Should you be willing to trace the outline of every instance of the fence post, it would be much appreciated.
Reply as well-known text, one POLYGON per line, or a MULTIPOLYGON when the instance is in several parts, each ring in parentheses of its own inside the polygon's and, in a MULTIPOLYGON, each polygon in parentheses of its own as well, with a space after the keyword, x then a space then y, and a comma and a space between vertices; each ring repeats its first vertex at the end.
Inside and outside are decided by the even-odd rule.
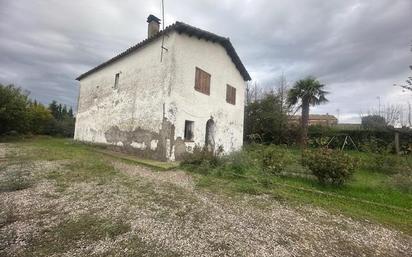
POLYGON ((395 149, 397 154, 400 154, 399 139, 399 132, 396 131, 395 134, 395 149))

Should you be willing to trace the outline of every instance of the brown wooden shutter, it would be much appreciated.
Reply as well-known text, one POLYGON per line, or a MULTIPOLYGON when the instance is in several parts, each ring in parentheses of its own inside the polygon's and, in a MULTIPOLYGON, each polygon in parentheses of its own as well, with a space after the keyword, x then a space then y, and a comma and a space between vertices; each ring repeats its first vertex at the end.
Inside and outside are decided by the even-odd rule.
POLYGON ((227 85, 226 94, 226 101, 231 104, 235 105, 236 103, 236 88, 233 87, 229 85, 227 85))
POLYGON ((195 89, 199 91, 201 90, 200 87, 201 86, 200 81, 200 68, 199 70, 196 66, 195 79, 195 89))
POLYGON ((232 92, 233 90, 233 103, 235 106, 236 102, 236 88, 233 87, 232 92))
POLYGON ((210 95, 210 76, 211 78, 210 74, 209 74, 205 72, 203 73, 204 77, 204 92, 208 95, 210 95))
POLYGON ((196 66, 195 79, 195 90, 196 90, 205 94, 210 95, 210 81, 211 75, 197 67, 196 66))

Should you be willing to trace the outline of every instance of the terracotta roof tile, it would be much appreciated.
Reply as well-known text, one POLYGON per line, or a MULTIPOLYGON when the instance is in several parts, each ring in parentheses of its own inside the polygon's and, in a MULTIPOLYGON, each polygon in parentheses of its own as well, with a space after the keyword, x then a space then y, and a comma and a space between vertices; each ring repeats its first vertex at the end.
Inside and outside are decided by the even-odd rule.
POLYGON ((137 44, 129 48, 125 51, 103 63, 76 78, 76 80, 80 80, 97 71, 118 60, 139 49, 160 37, 164 34, 174 31, 176 31, 180 34, 183 33, 188 35, 197 37, 200 39, 205 39, 205 40, 218 43, 222 45, 240 73, 245 81, 251 80, 250 76, 240 59, 230 41, 229 38, 222 37, 213 33, 203 30, 181 22, 176 22, 153 36, 144 40, 137 44))

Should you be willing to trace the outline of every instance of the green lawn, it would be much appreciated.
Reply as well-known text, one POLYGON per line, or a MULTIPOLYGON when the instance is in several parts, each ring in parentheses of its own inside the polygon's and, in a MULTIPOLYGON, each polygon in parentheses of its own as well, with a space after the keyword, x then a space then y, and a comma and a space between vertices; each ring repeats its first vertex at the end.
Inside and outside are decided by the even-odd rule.
MULTIPOLYGON (((260 166, 255 164, 259 161, 259 156, 254 153, 254 149, 246 152, 246 156, 242 157, 252 159, 252 165, 247 161, 240 161, 245 163, 237 163, 236 159, 220 166, 210 168, 208 165, 187 165, 183 167, 198 174, 199 185, 214 191, 219 191, 225 193, 269 194, 278 199, 295 204, 311 204, 325 209, 333 213, 346 215, 358 219, 367 220, 385 225, 412 234, 412 194, 393 185, 393 177, 396 173, 376 171, 369 167, 369 163, 375 161, 370 154, 355 152, 348 153, 362 160, 362 165, 356 170, 352 179, 346 184, 339 187, 321 185, 314 179, 303 176, 291 176, 285 175, 279 176, 269 175, 262 172, 260 166), (212 172, 204 171, 211 168, 212 172), (239 170, 238 166, 245 166, 239 170)), ((289 156, 296 163, 288 170, 292 173, 296 168, 297 174, 306 174, 310 172, 299 165, 300 151, 296 149, 287 149, 279 147, 279 151, 286 151, 289 156)), ((394 158, 400 158, 399 163, 405 164, 401 157, 394 158)))

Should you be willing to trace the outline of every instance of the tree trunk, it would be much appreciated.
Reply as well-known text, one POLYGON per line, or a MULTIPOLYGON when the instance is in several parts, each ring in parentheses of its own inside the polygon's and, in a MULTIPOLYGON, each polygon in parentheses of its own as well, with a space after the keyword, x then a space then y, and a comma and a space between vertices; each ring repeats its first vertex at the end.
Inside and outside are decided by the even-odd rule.
POLYGON ((396 154, 400 154, 400 149, 399 136, 399 132, 395 132, 395 144, 396 154))
POLYGON ((309 111, 309 102, 307 99, 303 99, 302 102, 302 108, 301 133, 301 145, 302 147, 306 147, 307 146, 308 134, 308 129, 309 111))

